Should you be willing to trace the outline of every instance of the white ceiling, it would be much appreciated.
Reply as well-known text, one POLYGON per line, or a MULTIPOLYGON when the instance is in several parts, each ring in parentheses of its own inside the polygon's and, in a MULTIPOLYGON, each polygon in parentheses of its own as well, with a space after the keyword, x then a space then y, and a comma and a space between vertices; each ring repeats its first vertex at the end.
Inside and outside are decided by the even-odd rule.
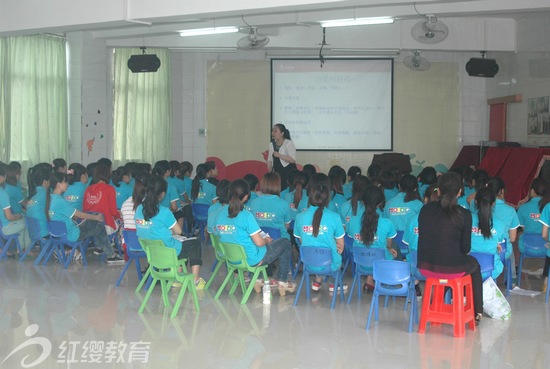
POLYGON ((144 0, 3 0, 0 4, 0 36, 17 35, 48 32, 55 33, 90 30, 95 38, 104 39, 108 46, 202 47, 211 48, 235 47, 238 40, 246 35, 241 33, 224 35, 180 37, 177 31, 185 29, 218 26, 257 26, 259 33, 268 35, 271 40, 265 49, 318 49, 322 38, 322 31, 319 22, 325 20, 382 16, 396 16, 395 24, 385 25, 332 28, 326 30, 327 48, 384 49, 410 50, 415 49, 461 51, 516 51, 516 20, 528 17, 550 17, 550 0, 482 0, 464 1, 350 0, 339 1, 317 0, 144 0), (449 37, 441 43, 430 45, 420 44, 412 38, 410 33, 411 27, 429 13, 433 13, 449 27, 449 37))

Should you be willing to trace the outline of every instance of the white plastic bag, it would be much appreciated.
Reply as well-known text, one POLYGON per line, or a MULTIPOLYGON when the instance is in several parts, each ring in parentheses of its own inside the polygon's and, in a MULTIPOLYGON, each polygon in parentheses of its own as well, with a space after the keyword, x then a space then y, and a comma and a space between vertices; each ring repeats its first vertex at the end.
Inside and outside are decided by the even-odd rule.
POLYGON ((494 281, 490 276, 483 284, 483 309, 485 313, 493 319, 506 320, 510 319, 511 315, 511 309, 510 305, 494 281))

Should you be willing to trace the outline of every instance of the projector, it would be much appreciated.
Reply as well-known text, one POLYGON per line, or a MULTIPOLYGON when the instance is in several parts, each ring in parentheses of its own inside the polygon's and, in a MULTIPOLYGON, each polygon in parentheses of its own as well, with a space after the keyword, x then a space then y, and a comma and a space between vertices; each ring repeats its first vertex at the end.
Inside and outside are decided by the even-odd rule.
POLYGON ((161 65, 161 61, 156 54, 141 54, 139 55, 132 55, 129 59, 127 64, 129 69, 134 73, 149 72, 156 72, 161 65))
POLYGON ((466 64, 465 68, 469 76, 473 76, 482 77, 492 78, 498 73, 499 69, 498 65, 494 59, 478 58, 471 58, 466 64))

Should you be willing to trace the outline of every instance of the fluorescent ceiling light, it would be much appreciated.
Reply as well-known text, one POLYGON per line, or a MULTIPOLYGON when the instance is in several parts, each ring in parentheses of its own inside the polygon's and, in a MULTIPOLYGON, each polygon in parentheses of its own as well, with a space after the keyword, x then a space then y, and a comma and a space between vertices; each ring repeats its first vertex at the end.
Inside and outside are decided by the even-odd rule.
POLYGON ((192 36, 217 34, 232 33, 238 32, 238 27, 231 26, 229 27, 214 27, 198 29, 192 29, 179 31, 181 37, 192 36))
POLYGON ((333 27, 348 26, 370 25, 381 24, 388 24, 394 22, 394 18, 390 17, 373 17, 369 18, 364 18, 346 19, 323 21, 320 22, 323 28, 333 27))

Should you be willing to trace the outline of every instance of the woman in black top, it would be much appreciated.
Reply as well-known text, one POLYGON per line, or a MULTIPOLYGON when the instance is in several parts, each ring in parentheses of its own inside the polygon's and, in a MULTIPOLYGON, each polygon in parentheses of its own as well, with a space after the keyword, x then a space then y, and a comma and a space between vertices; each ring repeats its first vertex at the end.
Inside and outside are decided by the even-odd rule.
POLYGON ((440 195, 439 201, 432 202, 423 206, 419 214, 418 268, 428 270, 435 273, 448 274, 466 273, 471 275, 473 291, 474 307, 477 323, 481 319, 483 308, 482 282, 479 263, 473 256, 468 255, 471 247, 471 236, 472 220, 471 213, 457 204, 457 199, 462 190, 462 181, 456 173, 446 173, 440 177, 437 184, 440 195))

